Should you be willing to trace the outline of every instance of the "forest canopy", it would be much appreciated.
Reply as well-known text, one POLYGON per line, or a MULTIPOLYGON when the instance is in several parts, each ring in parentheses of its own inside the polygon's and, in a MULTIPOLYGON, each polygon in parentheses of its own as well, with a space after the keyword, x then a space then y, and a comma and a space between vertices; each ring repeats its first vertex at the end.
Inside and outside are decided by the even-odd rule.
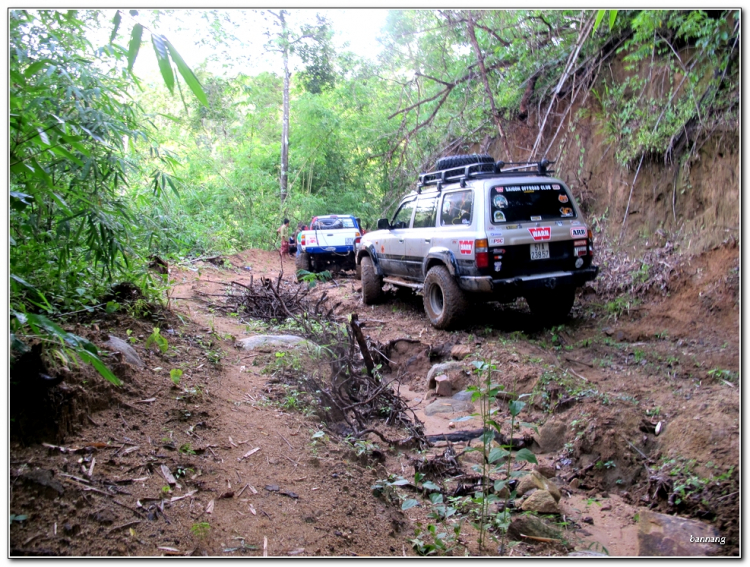
MULTIPOLYGON (((738 123, 740 26, 738 11, 666 10, 391 10, 379 38, 384 48, 376 60, 334 46, 332 22, 293 10, 268 13, 253 35, 266 37, 264 52, 284 54, 277 70, 228 76, 207 64, 193 68, 158 28, 178 11, 10 10, 10 236, 11 328, 17 350, 35 337, 43 336, 91 361, 96 352, 52 323, 80 310, 118 308, 112 285, 128 281, 153 300, 169 282, 147 270, 150 258, 184 259, 278 244, 271 236, 283 216, 302 223, 319 213, 355 214, 371 228, 441 155, 485 151, 496 141, 505 161, 539 159, 563 160, 572 137, 569 128, 584 112, 592 112, 618 164, 634 169, 645 158, 677 164, 717 128, 738 123), (160 81, 146 81, 136 73, 144 57, 157 63, 160 81), (511 133, 522 130, 529 147, 514 142, 511 133), (612 72, 615 58, 622 62, 621 72, 612 72), (288 119, 288 137, 283 135, 285 115, 288 119)), ((241 13, 214 11, 206 15, 206 36, 200 42, 248 60, 262 57, 262 52, 245 52, 232 20, 241 13)))

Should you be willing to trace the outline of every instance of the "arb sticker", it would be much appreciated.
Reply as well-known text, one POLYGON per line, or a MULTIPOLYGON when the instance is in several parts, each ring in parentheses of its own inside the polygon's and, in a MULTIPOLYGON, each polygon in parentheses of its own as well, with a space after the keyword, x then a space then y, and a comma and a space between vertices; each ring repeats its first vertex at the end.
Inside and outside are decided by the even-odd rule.
POLYGON ((584 237, 588 236, 587 235, 587 231, 585 227, 573 227, 570 229, 571 237, 575 238, 584 237))
POLYGON ((465 255, 471 255, 472 251, 473 241, 469 240, 459 240, 459 248, 460 254, 465 255))
POLYGON ((549 240, 551 236, 551 227, 529 227, 528 229, 531 235, 535 241, 549 240))

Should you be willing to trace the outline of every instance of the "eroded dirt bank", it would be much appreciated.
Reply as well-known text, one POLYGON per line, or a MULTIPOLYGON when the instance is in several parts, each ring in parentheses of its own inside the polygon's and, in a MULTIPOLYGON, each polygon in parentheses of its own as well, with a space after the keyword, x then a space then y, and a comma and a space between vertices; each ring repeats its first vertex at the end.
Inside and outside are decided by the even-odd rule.
MULTIPOLYGON (((112 334, 129 342, 145 365, 141 368, 118 358, 111 364, 125 386, 116 390, 88 371, 71 369, 61 384, 25 402, 26 411, 14 422, 10 456, 11 555, 399 556, 416 554, 415 531, 435 523, 429 501, 406 484, 373 493, 372 486, 392 475, 413 483, 415 467, 426 460, 445 464, 449 448, 467 479, 481 454, 466 451, 467 441, 441 442, 421 453, 414 447, 388 447, 375 432, 348 444, 346 427, 324 427, 312 399, 289 377, 326 374, 328 364, 299 350, 240 351, 235 339, 268 332, 283 334, 285 330, 222 307, 232 281, 248 286, 262 276, 278 277, 279 255, 253 249, 214 264, 204 263, 172 268, 171 310, 131 309, 81 322, 76 331, 102 345, 112 334), (156 326, 169 344, 165 353, 146 342, 156 326), (404 499, 417 499, 420 505, 401 511, 404 499)), ((514 436, 525 438, 541 464, 551 467, 553 483, 561 489, 560 514, 548 517, 560 537, 506 542, 501 552, 510 555, 566 555, 574 549, 589 549, 620 556, 638 554, 638 516, 648 509, 702 520, 727 538, 717 553, 736 555, 739 543, 739 294, 738 249, 730 244, 678 262, 665 258, 664 287, 611 294, 605 284, 584 290, 567 325, 545 329, 533 321, 524 303, 477 310, 464 331, 442 332, 428 326, 419 297, 392 291, 384 305, 364 307, 357 282, 349 276, 317 285, 310 297, 327 294, 341 320, 357 312, 372 349, 389 346, 383 372, 425 425, 426 436, 481 427, 469 409, 443 414, 426 410, 436 399, 428 392, 427 373, 433 364, 452 361, 464 367, 464 386, 472 384, 472 361, 493 361, 500 371, 492 378, 527 403, 514 436)), ((498 555, 500 540, 480 551, 467 506, 450 519, 462 522, 452 553, 498 555)), ((283 280, 292 285, 293 261, 285 260, 283 280)), ((393 439, 399 431, 376 422, 373 427, 393 439)), ((435 481, 458 493, 457 483, 436 477, 435 481)))

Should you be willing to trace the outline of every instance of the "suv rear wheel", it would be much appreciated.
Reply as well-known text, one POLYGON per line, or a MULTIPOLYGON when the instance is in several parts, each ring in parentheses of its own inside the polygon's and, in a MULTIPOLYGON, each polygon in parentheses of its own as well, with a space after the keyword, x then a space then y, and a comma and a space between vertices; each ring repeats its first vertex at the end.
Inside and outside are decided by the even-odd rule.
POLYGON ((526 299, 533 316, 538 319, 548 323, 559 323, 565 320, 570 312, 575 301, 575 287, 571 286, 565 286, 552 290, 542 290, 527 294, 526 299))
POLYGON ((428 272, 424 282, 423 299, 425 311, 432 325, 438 329, 448 329, 456 326, 460 317, 468 309, 468 302, 464 294, 448 271, 444 266, 434 266, 428 272))
POLYGON ((363 302, 367 305, 375 304, 381 301, 383 295, 382 284, 383 286, 382 276, 378 276, 373 265, 372 260, 368 255, 361 259, 361 277, 363 302))

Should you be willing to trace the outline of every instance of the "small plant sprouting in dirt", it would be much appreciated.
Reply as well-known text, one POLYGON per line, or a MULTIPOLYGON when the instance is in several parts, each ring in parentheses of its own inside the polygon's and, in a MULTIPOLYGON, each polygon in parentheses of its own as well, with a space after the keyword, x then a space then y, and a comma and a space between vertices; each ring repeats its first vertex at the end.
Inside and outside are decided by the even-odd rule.
POLYGON ((716 380, 720 380, 725 382, 729 382, 736 383, 739 379, 739 374, 727 369, 713 368, 707 372, 708 377, 716 380))
POLYGON ((148 338, 145 344, 145 348, 147 349, 151 347, 151 345, 156 345, 159 350, 163 353, 166 353, 168 349, 168 343, 165 337, 160 334, 160 329, 154 326, 152 334, 148 338))
POLYGON ((190 529, 191 533, 200 539, 207 537, 210 531, 210 524, 207 522, 199 522, 201 523, 196 523, 192 525, 190 529))
POLYGON ((616 463, 612 460, 602 461, 600 460, 595 463, 594 467, 598 470, 610 469, 616 467, 616 463))
POLYGON ((649 417, 657 417, 660 415, 661 411, 662 408, 660 406, 656 406, 656 407, 646 410, 645 414, 649 417))
POLYGON ((175 386, 179 386, 180 380, 184 372, 180 369, 173 369, 171 370, 170 371, 170 378, 172 382, 173 382, 175 386))
POLYGON ((344 440, 347 444, 351 446, 357 456, 359 457, 364 455, 367 456, 371 455, 373 451, 380 449, 377 444, 367 440, 362 439, 358 439, 348 436, 344 440))
POLYGON ((329 281, 332 279, 332 275, 330 271, 326 271, 315 273, 305 270, 297 270, 297 281, 307 283, 308 289, 312 289, 319 283, 329 281))
POLYGON ((196 451, 192 448, 190 443, 185 443, 179 447, 179 452, 184 454, 195 455, 196 451))
POLYGON ((467 388, 472 394, 472 402, 478 405, 483 427, 480 446, 467 449, 467 452, 476 451, 483 452, 482 464, 474 466, 475 471, 481 475, 481 487, 469 500, 479 508, 475 510, 477 520, 475 526, 479 532, 478 542, 480 550, 485 546, 487 532, 495 539, 494 532, 501 532, 504 543, 510 521, 510 501, 515 498, 515 490, 509 490, 508 484, 511 479, 524 475, 523 471, 511 471, 512 461, 537 463, 536 457, 526 447, 512 454, 512 435, 516 428, 516 420, 526 403, 518 399, 515 393, 511 393, 508 409, 510 416, 510 432, 507 445, 493 446, 496 435, 502 439, 502 423, 497 421, 495 416, 500 410, 496 406, 498 394, 504 390, 504 386, 492 382, 492 374, 497 371, 497 366, 490 361, 474 361, 475 371, 478 377, 478 385, 467 388), (503 501, 496 493, 506 493, 505 502, 502 511, 494 513, 490 518, 489 508, 492 503, 503 501), (490 485, 490 474, 505 473, 505 478, 496 480, 490 485))
POLYGON ((635 298, 624 296, 620 296, 605 304, 604 308, 609 317, 616 321, 624 314, 629 314, 630 310, 636 306, 638 302, 635 298))

